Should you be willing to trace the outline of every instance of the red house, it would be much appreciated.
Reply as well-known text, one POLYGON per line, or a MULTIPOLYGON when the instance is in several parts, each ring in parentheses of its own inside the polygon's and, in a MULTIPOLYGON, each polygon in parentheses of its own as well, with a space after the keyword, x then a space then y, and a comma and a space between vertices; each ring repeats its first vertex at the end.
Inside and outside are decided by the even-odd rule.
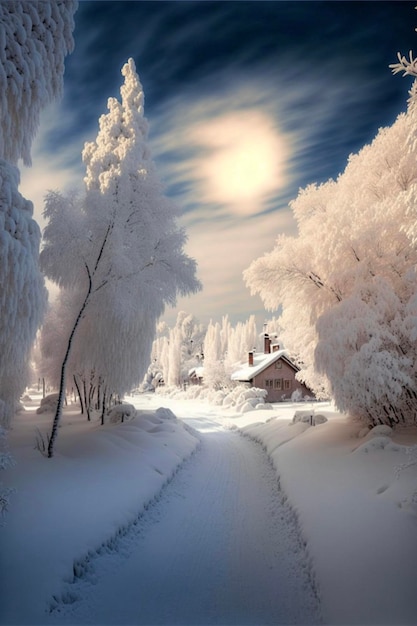
POLYGON ((231 378, 235 381, 250 383, 251 386, 264 389, 268 392, 266 399, 269 402, 277 402, 289 400, 294 392, 298 390, 303 398, 307 396, 314 399, 314 393, 302 383, 296 379, 296 373, 300 370, 289 358, 285 350, 280 349, 279 344, 272 344, 269 335, 265 333, 264 338, 264 353, 249 352, 247 364, 241 367, 232 374, 231 378))

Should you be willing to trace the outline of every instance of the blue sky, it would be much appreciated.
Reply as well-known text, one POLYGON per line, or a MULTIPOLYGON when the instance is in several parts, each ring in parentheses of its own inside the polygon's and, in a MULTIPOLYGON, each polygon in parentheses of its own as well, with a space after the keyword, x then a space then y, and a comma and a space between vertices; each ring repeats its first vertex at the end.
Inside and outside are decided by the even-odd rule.
MULTIPOLYGON (((345 167, 348 156, 373 139, 379 127, 392 124, 398 114, 405 110, 411 79, 392 75, 388 65, 396 61, 397 52, 417 51, 415 1, 268 1, 147 1, 81 0, 75 18, 75 51, 66 61, 63 99, 45 112, 33 150, 33 168, 22 171, 22 192, 35 202, 35 214, 42 227, 42 199, 47 190, 81 186, 84 173, 81 158, 84 142, 96 138, 99 116, 107 111, 107 97, 118 97, 122 78, 120 70, 129 57, 133 57, 145 92, 145 114, 150 124, 150 146, 167 194, 180 206, 189 238, 186 251, 198 261, 198 275, 204 286, 202 293, 179 301, 178 309, 193 313, 203 322, 219 320, 226 312, 235 323, 255 313, 260 321, 266 316, 260 299, 249 295, 241 274, 251 261, 272 248, 278 234, 297 232, 288 204, 306 184, 335 178, 345 167)), ((177 310, 168 310, 165 319, 173 325, 177 310)))

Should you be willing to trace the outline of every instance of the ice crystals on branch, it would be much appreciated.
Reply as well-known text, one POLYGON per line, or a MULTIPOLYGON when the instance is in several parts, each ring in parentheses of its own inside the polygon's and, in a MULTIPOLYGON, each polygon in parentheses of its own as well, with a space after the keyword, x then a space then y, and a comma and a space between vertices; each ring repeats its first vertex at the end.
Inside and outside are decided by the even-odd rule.
POLYGON ((397 54, 399 62, 394 64, 390 64, 389 66, 392 70, 393 74, 398 74, 396 73, 402 72, 406 75, 417 76, 417 58, 413 58, 413 53, 410 49, 409 54, 409 59, 402 55, 398 52, 397 54))

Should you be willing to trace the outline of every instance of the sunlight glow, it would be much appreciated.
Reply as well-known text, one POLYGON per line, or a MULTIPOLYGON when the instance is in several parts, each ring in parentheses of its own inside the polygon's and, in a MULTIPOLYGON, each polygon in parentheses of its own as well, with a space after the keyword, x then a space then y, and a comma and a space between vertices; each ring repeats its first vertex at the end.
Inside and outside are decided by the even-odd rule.
POLYGON ((194 130, 192 134, 196 144, 205 148, 205 156, 199 157, 197 165, 198 175, 201 181, 205 201, 231 205, 235 213, 246 214, 256 213, 262 210, 262 202, 283 186, 286 182, 285 165, 288 158, 288 149, 285 141, 270 118, 264 113, 254 110, 228 113, 208 121, 194 130))

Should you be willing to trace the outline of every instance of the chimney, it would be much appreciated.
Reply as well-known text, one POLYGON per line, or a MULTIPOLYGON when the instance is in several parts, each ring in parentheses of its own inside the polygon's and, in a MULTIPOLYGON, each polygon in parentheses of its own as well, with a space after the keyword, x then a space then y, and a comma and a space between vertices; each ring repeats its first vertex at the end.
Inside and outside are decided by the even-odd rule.
POLYGON ((252 351, 251 350, 248 354, 248 364, 249 366, 253 366, 254 362, 254 356, 252 351))
POLYGON ((271 340, 268 334, 266 332, 264 335, 264 352, 265 354, 269 354, 271 350, 270 351, 271 345, 271 340))

